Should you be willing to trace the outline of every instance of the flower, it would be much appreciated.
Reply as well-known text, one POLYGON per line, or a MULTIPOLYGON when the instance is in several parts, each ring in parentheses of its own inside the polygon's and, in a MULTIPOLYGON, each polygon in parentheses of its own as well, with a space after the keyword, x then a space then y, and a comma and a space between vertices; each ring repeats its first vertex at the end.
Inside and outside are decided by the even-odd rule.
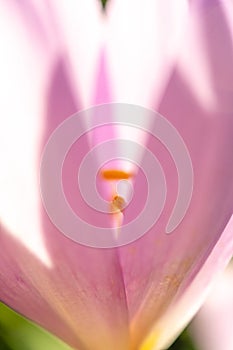
MULTIPOLYGON (((1 157, 0 204, 1 219, 0 300, 57 335, 77 350, 150 350, 163 349, 171 343, 195 313, 203 301, 213 277, 226 266, 233 252, 232 220, 233 184, 232 146, 233 115, 232 94, 233 90, 232 5, 231 0, 166 1, 115 0, 110 2, 104 15, 97 1, 91 0, 49 1, 40 3, 27 0, 19 2, 13 1, 1 4, 1 117, 0 140, 1 157), (166 235, 164 227, 175 200, 177 189, 174 175, 175 167, 160 144, 151 145, 165 170, 168 187, 168 196, 165 209, 156 225, 140 239, 123 247, 108 249, 95 249, 78 244, 63 235, 49 219, 41 201, 38 174, 43 148, 53 131, 72 114, 91 105, 111 102, 125 102, 155 109, 174 125, 185 141, 193 163, 194 179, 193 195, 187 214, 172 235, 166 235)), ((91 146, 85 137, 80 143, 78 157, 84 156, 91 146)), ((107 127, 107 133, 93 133, 91 138, 93 145, 104 139, 112 129, 107 127)), ((88 215, 84 207, 80 206, 82 216, 88 215)), ((143 141, 149 145, 152 141, 150 137, 143 141)))

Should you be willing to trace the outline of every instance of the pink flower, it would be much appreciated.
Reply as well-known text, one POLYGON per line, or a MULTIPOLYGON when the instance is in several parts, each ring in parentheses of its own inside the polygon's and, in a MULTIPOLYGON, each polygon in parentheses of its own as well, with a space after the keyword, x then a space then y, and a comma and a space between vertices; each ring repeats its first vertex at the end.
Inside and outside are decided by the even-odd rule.
MULTIPOLYGON (((78 350, 148 350, 163 349, 171 343, 199 308, 215 275, 225 267, 233 253, 233 220, 229 221, 232 214, 233 194, 233 137, 233 89, 232 4, 230 0, 164 1, 113 0, 109 3, 107 13, 103 14, 96 0, 47 1, 43 2, 25 0, 1 2, 1 50, 0 63, 1 113, 0 144, 1 156, 0 195, 1 248, 0 271, 0 300, 54 333, 78 350), (164 234, 166 223, 175 201, 177 190, 174 164, 159 143, 152 147, 165 170, 168 187, 168 194, 165 209, 155 226, 140 239, 123 247, 108 249, 95 249, 78 244, 63 235, 50 221, 42 204, 38 179, 41 155, 45 144, 54 130, 73 113, 92 105, 110 102, 122 102, 140 105, 159 111, 179 132, 188 148, 193 163, 194 177, 193 195, 186 215, 181 223, 171 235, 164 234)), ((100 132, 91 136, 92 145, 107 137, 113 130, 109 127, 106 135, 100 132)), ((91 146, 86 136, 79 147, 80 157, 85 155, 91 146)), ((83 217, 89 215, 80 207, 83 217)), ((150 144, 150 138, 143 142, 150 144)))

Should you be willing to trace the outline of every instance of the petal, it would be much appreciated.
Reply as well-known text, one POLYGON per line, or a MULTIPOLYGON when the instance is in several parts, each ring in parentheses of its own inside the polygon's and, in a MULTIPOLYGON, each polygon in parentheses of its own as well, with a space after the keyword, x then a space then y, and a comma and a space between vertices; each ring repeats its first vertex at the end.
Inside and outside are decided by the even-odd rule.
MULTIPOLYGON (((168 80, 170 76, 180 43, 184 24, 187 19, 188 4, 188 0, 183 0, 172 3, 168 1, 157 1, 147 0, 142 3, 140 0, 129 0, 124 2, 117 0, 113 0, 108 3, 105 34, 106 52, 106 61, 109 68, 109 75, 112 82, 114 82, 112 89, 113 101, 118 103, 121 102, 151 107, 159 104, 168 80)), ((118 138, 124 138, 139 142, 144 146, 147 141, 147 135, 137 128, 123 127, 119 126, 115 132, 118 138)), ((141 155, 135 151, 134 157, 139 163, 141 159, 141 155)), ((135 167, 127 163, 127 169, 132 172, 135 172, 135 167)), ((145 127, 150 128, 153 126, 145 123, 145 127)))
POLYGON ((176 55, 183 29, 184 22, 187 18, 188 2, 185 0, 171 2, 167 0, 163 1, 144 0, 143 5, 140 0, 130 0, 123 2, 119 0, 114 0, 108 3, 108 28, 106 36, 108 59, 112 81, 114 82, 114 94, 116 102, 123 102, 147 106, 150 106, 152 99, 159 102, 173 66, 174 59, 176 55), (152 91, 157 93, 152 95, 152 91))
MULTIPOLYGON (((205 7, 199 3, 199 7, 191 6, 190 11, 192 15, 183 31, 184 35, 182 49, 179 53, 176 64, 159 107, 159 112, 174 125, 184 140, 189 151, 193 165, 194 177, 194 185, 192 199, 187 213, 183 220, 176 230, 169 235, 165 234, 166 225, 176 199, 178 189, 177 180, 177 171, 168 153, 160 143, 150 137, 147 146, 158 158, 165 172, 168 190, 166 206, 156 226, 142 238, 129 246, 121 248, 120 257, 123 268, 131 325, 132 342, 135 349, 142 344, 146 334, 150 333, 153 325, 158 325, 162 317, 171 306, 178 295, 181 299, 186 287, 190 286, 220 239, 223 231, 232 214, 233 202, 233 189, 232 182, 233 170, 232 153, 233 145, 232 134, 233 130, 232 107, 232 77, 232 36, 228 28, 229 20, 225 13, 225 5, 230 5, 228 1, 212 3, 205 7), (209 74, 201 77, 199 86, 193 86, 188 70, 184 75, 184 60, 186 56, 192 57, 192 64, 195 68, 197 75, 199 67, 201 73, 205 72, 202 67, 208 67, 209 74), (213 40, 211 36, 213 23, 218 24, 218 37, 213 40), (206 87, 215 98, 204 103, 206 87), (201 58, 200 51, 196 49, 198 44, 202 45, 201 58), (219 52, 219 48, 224 40, 223 52, 219 52), (201 27, 196 25, 202 23, 201 27)), ((159 349, 164 340, 164 330, 159 329, 155 332, 159 349)), ((229 260, 233 250, 224 258, 224 251, 227 243, 232 248, 230 237, 229 242, 225 242, 223 252, 219 250, 219 259, 229 260)), ((166 329, 166 336, 169 340, 175 329, 175 324, 166 329)), ((157 103, 157 91, 155 91, 155 107, 157 103)), ((198 300, 199 295, 193 295, 194 300, 198 300)), ((187 306, 186 314, 191 317, 187 306)))
POLYGON ((1 179, 0 183, 1 199, 1 221, 13 235, 24 234, 26 246, 49 265, 49 258, 43 246, 38 215, 39 207, 37 189, 37 155, 35 158, 35 152, 43 126, 43 116, 44 112, 48 79, 54 58, 54 48, 44 38, 41 22, 35 24, 35 30, 27 23, 22 26, 22 19, 19 12, 14 8, 15 4, 10 2, 8 6, 1 6, 1 53, 0 61, 1 87, 0 85, 2 99, 1 108, 1 136, 0 140, 1 164, 1 179), (31 219, 37 229, 32 236, 29 223, 25 218, 31 219), (30 187, 30 192, 26 189, 30 187), (24 199, 24 205, 21 204, 24 199))
MULTIPOLYGON (((198 310, 203 303, 212 287, 221 274, 220 274, 224 269, 232 256, 233 246, 233 240, 232 236, 233 228, 233 216, 232 216, 227 226, 221 236, 221 237, 198 272, 192 278, 192 283, 189 284, 187 288, 184 288, 179 291, 175 300, 167 311, 151 331, 139 350, 160 349, 168 347, 175 339, 188 323, 198 310)), ((218 320, 220 315, 218 312, 218 320)))
MULTIPOLYGON (((1 91, 6 99, 2 109, 1 129, 1 163, 2 167, 0 187, 1 219, 0 299, 4 302, 51 331, 79 350, 101 350, 105 346, 110 349, 127 349, 128 335, 127 309, 121 270, 116 250, 97 250, 81 246, 62 235, 52 224, 42 206, 38 180, 40 156, 44 145, 53 130, 66 118, 81 108, 80 97, 71 87, 67 62, 62 53, 61 43, 58 44, 59 52, 48 52, 49 45, 39 46, 37 40, 38 31, 28 34, 28 23, 22 26, 22 18, 18 16, 18 12, 13 12, 14 19, 13 24, 9 20, 9 9, 5 7, 6 20, 2 24, 1 33, 3 33, 1 64, 1 91), (20 59, 15 59, 20 51, 20 59), (4 72, 7 65, 8 71, 4 72)), ((81 148, 85 153, 89 149, 86 138, 81 148)))
POLYGON ((70 0, 68 6, 66 0, 61 0, 58 7, 56 0, 51 0, 51 4, 53 11, 56 16, 56 21, 63 46, 66 53, 66 58, 69 63, 68 67, 70 74, 71 81, 75 89, 77 88, 79 92, 80 98, 83 108, 91 107, 89 106, 98 101, 92 101, 96 93, 95 88, 100 64, 97 63, 101 61, 102 51, 104 48, 104 31, 105 23, 103 15, 100 10, 100 4, 95 0, 87 0, 84 2, 81 0, 70 0))

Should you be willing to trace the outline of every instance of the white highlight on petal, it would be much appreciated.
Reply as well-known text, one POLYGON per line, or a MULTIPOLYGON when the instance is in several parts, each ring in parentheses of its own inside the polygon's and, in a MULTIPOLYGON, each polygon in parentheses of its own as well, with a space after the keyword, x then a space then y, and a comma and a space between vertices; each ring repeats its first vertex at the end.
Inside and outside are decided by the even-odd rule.
POLYGON ((1 105, 0 152, 1 167, 0 180, 0 221, 6 229, 45 264, 51 267, 51 262, 42 237, 40 198, 38 179, 38 166, 39 150, 43 128, 42 123, 45 105, 46 83, 48 72, 45 65, 45 55, 40 52, 31 41, 30 33, 26 32, 15 13, 4 12, 2 7, 2 15, 0 27, 1 39, 0 73, 1 79, 0 83, 1 105))
POLYGON ((213 91, 211 88, 211 75, 208 56, 206 58, 206 44, 203 40, 203 34, 200 29, 200 24, 196 19, 196 21, 191 18, 190 21, 188 28, 187 26, 183 45, 183 49, 181 52, 178 66, 181 73, 184 78, 184 81, 195 96, 200 104, 205 108, 213 108, 214 99, 215 97, 213 91), (196 63, 192 66, 192 61, 196 63))
POLYGON ((62 41, 65 43, 64 48, 70 63, 70 72, 72 72, 71 78, 73 82, 75 90, 81 97, 82 107, 85 108, 89 107, 93 98, 94 91, 96 84, 96 80, 101 48, 103 44, 104 34, 104 26, 103 15, 100 10, 100 5, 97 0, 70 0, 68 4, 66 0, 59 0, 59 7, 57 4, 57 0, 53 0, 54 5, 53 8, 57 12, 58 24, 61 29, 62 37, 62 41))
POLYGON ((185 35, 183 43, 183 48, 180 55, 178 68, 184 80, 190 90, 204 110, 212 111, 214 112, 219 111, 229 113, 232 109, 232 80, 233 74, 232 65, 233 49, 232 51, 233 25, 233 3, 230 1, 219 1, 212 4, 206 5, 193 6, 192 14, 187 27, 185 31, 185 35))
POLYGON ((160 1, 144 0, 146 1, 134 0, 123 1, 116 0, 109 3, 109 19, 107 35, 107 39, 108 59, 112 81, 114 81, 114 90, 116 101, 121 102, 137 104, 147 107, 154 106, 159 103, 168 79, 170 75, 183 32, 184 23, 187 17, 188 2, 185 0, 176 1, 172 2, 168 0, 160 1))
POLYGON ((128 205, 131 200, 133 196, 133 187, 132 180, 121 180, 116 184, 116 188, 117 194, 125 199, 126 205, 128 205))
MULTIPOLYGON (((170 77, 183 34, 183 28, 187 18, 188 7, 187 0, 183 0, 172 2, 166 0, 160 1, 144 0, 146 1, 134 0, 122 1, 118 0, 114 0, 109 3, 108 10, 108 25, 106 33, 106 51, 109 68, 110 79, 114 82, 113 89, 114 101, 140 105, 155 109, 159 104, 170 77)), ((118 138, 128 139, 136 142, 146 146, 148 136, 139 129, 123 126, 119 126, 116 133, 118 138)), ((127 171, 132 171, 136 169, 132 163, 127 171)), ((137 159, 139 163, 144 154, 138 154, 137 159)), ((145 128, 149 128, 152 126, 145 123, 145 128)))

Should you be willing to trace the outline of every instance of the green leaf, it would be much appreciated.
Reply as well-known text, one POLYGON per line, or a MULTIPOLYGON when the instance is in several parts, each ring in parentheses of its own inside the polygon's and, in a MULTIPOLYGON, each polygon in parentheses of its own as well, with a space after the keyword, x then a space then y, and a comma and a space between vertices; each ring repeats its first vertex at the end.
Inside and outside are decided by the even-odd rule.
POLYGON ((191 338, 187 330, 187 328, 173 344, 168 350, 196 350, 193 343, 191 338))
POLYGON ((45 349, 54 350, 71 350, 71 348, 67 345, 54 336, 35 324, 21 316, 0 302, 0 350, 41 350, 45 349))
POLYGON ((0 333, 0 350, 12 350, 12 348, 7 345, 5 341, 2 337, 0 333))

